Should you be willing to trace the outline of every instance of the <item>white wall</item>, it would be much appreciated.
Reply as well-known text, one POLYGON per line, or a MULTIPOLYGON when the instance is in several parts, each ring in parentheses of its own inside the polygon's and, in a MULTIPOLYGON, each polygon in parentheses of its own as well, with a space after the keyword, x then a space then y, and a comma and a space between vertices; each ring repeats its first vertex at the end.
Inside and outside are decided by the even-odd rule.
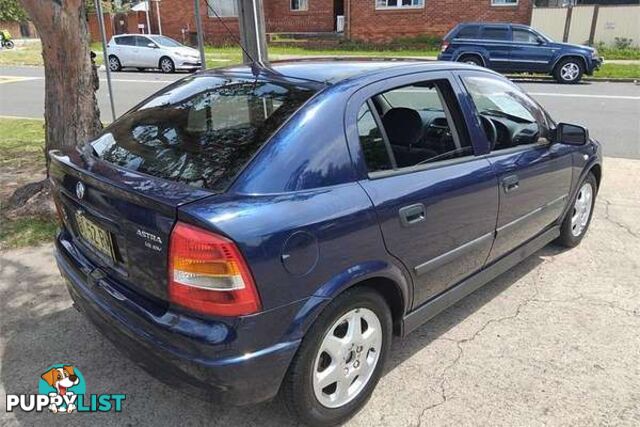
MULTIPOLYGON (((600 6, 598 16, 594 38, 594 43, 603 42, 611 46, 617 36, 632 39, 634 47, 640 46, 640 5, 623 6, 600 6)), ((557 41, 562 41, 568 8, 533 8, 531 26, 546 34, 557 41)), ((595 6, 578 6, 573 8, 568 41, 572 43, 583 44, 589 40, 595 6)))

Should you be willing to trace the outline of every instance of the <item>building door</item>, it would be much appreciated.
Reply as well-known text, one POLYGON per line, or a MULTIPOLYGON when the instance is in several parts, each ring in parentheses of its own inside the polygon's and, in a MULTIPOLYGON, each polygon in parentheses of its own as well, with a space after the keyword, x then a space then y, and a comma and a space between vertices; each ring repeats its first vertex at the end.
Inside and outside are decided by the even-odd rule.
POLYGON ((344 31, 344 0, 334 0, 334 30, 340 32, 344 31), (338 17, 341 16, 342 22, 341 26, 338 22, 338 17))

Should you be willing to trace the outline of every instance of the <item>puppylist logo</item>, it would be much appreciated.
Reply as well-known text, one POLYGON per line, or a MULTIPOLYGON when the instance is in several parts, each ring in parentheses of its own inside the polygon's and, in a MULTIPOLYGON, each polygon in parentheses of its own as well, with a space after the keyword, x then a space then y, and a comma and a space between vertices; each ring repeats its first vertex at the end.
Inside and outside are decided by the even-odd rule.
POLYGON ((51 366, 41 375, 38 385, 38 394, 7 394, 6 401, 7 412, 12 412, 17 409, 27 412, 42 412, 46 410, 53 413, 94 412, 121 412, 123 402, 127 396, 123 394, 95 394, 87 395, 85 380, 80 370, 71 365, 57 364, 51 366))

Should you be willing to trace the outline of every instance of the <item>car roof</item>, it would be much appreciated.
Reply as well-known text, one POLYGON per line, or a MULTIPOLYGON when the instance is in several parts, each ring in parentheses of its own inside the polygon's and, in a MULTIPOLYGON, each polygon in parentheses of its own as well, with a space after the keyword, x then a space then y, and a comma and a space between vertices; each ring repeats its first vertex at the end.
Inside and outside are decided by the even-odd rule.
MULTIPOLYGON (((269 75, 329 84, 334 84, 347 79, 364 78, 378 74, 385 74, 396 75, 408 72, 447 70, 462 68, 468 69, 470 66, 466 64, 440 61, 430 61, 406 58, 313 58, 281 61, 273 61, 267 67, 259 69, 261 74, 268 78, 269 75)), ((251 67, 244 65, 206 71, 214 74, 253 75, 251 67)))

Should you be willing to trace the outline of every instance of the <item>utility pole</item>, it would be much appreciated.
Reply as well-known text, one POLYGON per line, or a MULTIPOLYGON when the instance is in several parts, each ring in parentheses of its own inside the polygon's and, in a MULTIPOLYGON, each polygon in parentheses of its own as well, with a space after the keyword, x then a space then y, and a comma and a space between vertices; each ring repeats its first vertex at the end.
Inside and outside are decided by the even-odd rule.
POLYGON ((204 47, 204 41, 202 27, 202 19, 200 9, 200 0, 194 0, 194 9, 196 25, 197 38, 198 48, 200 53, 201 63, 201 69, 204 70, 206 69, 206 63, 204 47))
POLYGON ((101 2, 100 0, 95 0, 95 7, 96 9, 102 45, 104 62, 106 74, 108 93, 113 122, 116 120, 116 116, 114 103, 112 86, 111 79, 111 75, 108 58, 107 45, 104 22, 104 17, 101 2))
POLYGON ((237 0, 238 8, 240 36, 242 45, 246 51, 243 55, 243 63, 248 64, 253 63, 252 59, 261 64, 268 64, 268 55, 266 39, 266 30, 263 5, 263 0, 237 0), (251 57, 247 57, 247 52, 251 57))

